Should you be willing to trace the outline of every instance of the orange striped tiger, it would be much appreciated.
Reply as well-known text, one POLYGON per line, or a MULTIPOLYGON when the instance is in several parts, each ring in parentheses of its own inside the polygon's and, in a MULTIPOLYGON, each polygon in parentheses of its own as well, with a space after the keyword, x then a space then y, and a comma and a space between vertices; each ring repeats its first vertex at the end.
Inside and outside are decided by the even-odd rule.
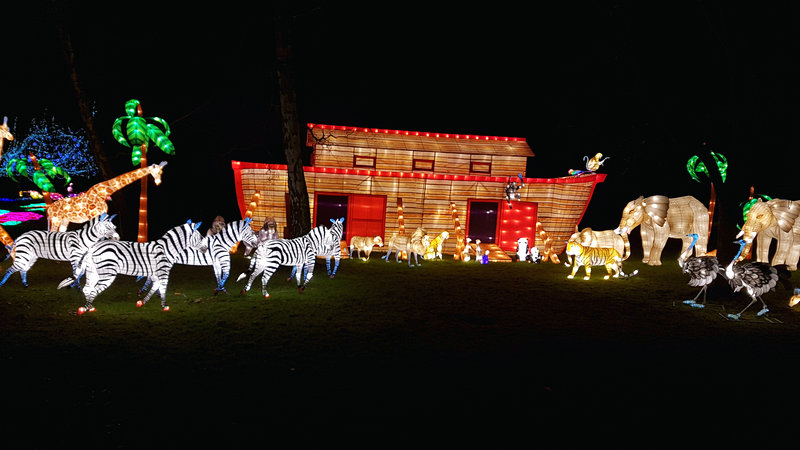
MULTIPOLYGON (((574 262, 571 274, 567 276, 570 280, 574 277, 580 266, 584 266, 585 274, 584 280, 589 280, 591 276, 591 266, 605 266, 608 273, 603 279, 623 277, 629 277, 622 270, 622 257, 618 251, 614 248, 594 247, 585 247, 574 241, 569 241, 566 250, 567 255, 573 256, 574 262)), ((638 269, 631 274, 634 275, 638 273, 638 269)))

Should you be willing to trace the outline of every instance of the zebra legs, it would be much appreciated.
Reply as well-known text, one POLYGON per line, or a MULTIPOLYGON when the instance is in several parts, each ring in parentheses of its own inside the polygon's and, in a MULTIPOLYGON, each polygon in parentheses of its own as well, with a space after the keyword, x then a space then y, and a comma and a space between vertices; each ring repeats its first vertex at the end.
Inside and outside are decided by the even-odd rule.
MULTIPOLYGON (((255 278, 261 273, 266 272, 264 268, 259 269, 255 268, 249 275, 248 280, 244 288, 240 292, 241 295, 243 295, 248 291, 249 291, 255 278)), ((263 285, 262 294, 263 292, 266 298, 270 295, 266 293, 266 282, 262 282, 263 285)), ((243 273, 238 277, 237 281, 239 281, 247 274, 243 273)), ((274 268, 271 270, 274 272, 274 268)))
POLYGON ((99 277, 95 276, 91 276, 87 273, 85 285, 83 289, 83 293, 86 301, 85 306, 78 308, 78 315, 81 315, 86 312, 91 312, 95 311, 93 304, 94 299, 107 288, 111 285, 116 277, 116 274, 104 278, 103 283, 99 282, 99 277))
MULTIPOLYGON (((18 271, 18 269, 17 269, 12 266, 10 267, 9 267, 5 273, 4 277, 0 281, 0 286, 2 286, 9 278, 12 274, 18 271)), ((23 278, 23 284, 26 288, 27 287, 27 283, 23 278)))
POLYGON ((330 266, 330 261, 331 257, 329 256, 326 257, 326 264, 327 274, 328 274, 330 278, 334 278, 340 262, 340 258, 338 255, 334 257, 335 261, 335 262, 333 270, 332 272, 330 266))
POLYGON ((214 295, 216 295, 220 292, 227 294, 224 285, 229 275, 229 269, 225 270, 221 265, 216 262, 212 264, 216 279, 218 284, 214 291, 214 295))
POLYGON ((298 273, 296 277, 299 292, 302 293, 305 288, 308 284, 313 276, 315 260, 311 258, 311 261, 306 261, 305 267, 304 271, 298 269, 298 273), (305 280, 303 283, 303 279, 300 275, 305 272, 305 280))

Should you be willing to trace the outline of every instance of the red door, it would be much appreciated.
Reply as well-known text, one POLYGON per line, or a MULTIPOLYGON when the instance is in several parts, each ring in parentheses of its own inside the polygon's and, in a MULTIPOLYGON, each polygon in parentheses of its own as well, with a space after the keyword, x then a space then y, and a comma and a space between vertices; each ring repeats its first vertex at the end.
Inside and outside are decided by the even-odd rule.
POLYGON ((366 236, 364 237, 379 236, 384 237, 386 210, 386 196, 350 194, 348 204, 348 216, 345 224, 348 230, 348 246, 351 236, 366 236))
POLYGON ((529 245, 533 246, 535 239, 535 235, 538 205, 534 202, 513 201, 512 204, 513 209, 509 209, 506 203, 501 206, 498 227, 499 232, 498 234, 499 238, 496 243, 505 251, 516 251, 516 244, 518 239, 524 237, 528 239, 529 245))

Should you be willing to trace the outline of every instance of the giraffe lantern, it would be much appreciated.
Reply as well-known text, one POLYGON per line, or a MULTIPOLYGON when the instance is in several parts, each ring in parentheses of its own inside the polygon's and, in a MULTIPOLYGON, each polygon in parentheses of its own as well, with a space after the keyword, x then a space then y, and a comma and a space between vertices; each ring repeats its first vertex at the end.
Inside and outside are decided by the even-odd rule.
POLYGON ((14 139, 13 135, 10 132, 7 123, 8 118, 4 116, 4 121, 2 125, 0 125, 0 157, 2 157, 4 140, 13 141, 14 139))
POLYGON ((108 209, 106 201, 107 197, 124 187, 151 174, 156 185, 160 185, 162 171, 167 162, 163 161, 159 164, 155 164, 134 170, 97 184, 75 197, 65 197, 52 203, 47 207, 48 225, 48 231, 66 231, 68 223, 83 223, 103 213, 107 213, 108 209))

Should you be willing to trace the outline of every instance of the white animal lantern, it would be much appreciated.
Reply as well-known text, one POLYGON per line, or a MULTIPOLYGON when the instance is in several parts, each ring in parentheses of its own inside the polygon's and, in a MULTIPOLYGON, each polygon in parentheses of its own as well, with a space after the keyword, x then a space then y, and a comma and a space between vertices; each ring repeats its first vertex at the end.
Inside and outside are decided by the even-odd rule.
POLYGON ((539 251, 537 247, 534 246, 530 248, 529 256, 530 260, 530 262, 537 263, 541 262, 541 257, 539 251))
POLYGON ((529 263, 538 263, 541 259, 538 248, 534 246, 529 248, 529 243, 527 238, 522 237, 517 240, 517 253, 516 251, 518 261, 525 261, 529 263))
POLYGON ((517 240, 517 261, 524 261, 529 260, 530 251, 528 241, 528 239, 523 237, 517 240))

